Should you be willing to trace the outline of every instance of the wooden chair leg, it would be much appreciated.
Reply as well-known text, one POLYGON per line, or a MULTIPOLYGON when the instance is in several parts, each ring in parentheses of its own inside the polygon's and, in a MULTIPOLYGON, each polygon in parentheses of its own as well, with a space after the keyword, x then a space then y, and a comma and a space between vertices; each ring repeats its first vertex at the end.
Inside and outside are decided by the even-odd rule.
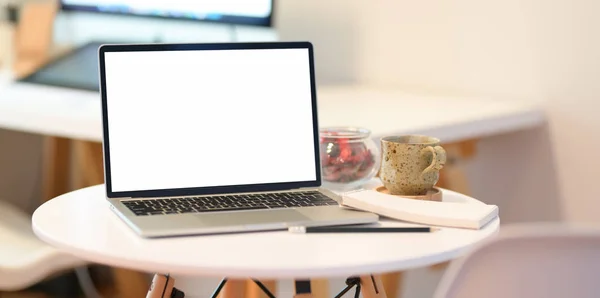
MULTIPOLYGON (((268 297, 253 280, 247 280, 246 289, 246 293, 245 297, 252 298, 268 298, 268 297)), ((277 281, 273 280, 262 281, 261 279, 261 283, 267 287, 271 293, 275 294, 277 290, 277 281)))
POLYGON ((248 281, 244 280, 230 279, 232 280, 227 280, 227 282, 219 295, 219 298, 243 298, 245 297, 247 286, 246 288, 247 282, 248 281))
POLYGON ((361 293, 364 298, 387 298, 386 292, 383 283, 382 279, 380 275, 371 275, 367 276, 360 276, 361 288, 361 293))

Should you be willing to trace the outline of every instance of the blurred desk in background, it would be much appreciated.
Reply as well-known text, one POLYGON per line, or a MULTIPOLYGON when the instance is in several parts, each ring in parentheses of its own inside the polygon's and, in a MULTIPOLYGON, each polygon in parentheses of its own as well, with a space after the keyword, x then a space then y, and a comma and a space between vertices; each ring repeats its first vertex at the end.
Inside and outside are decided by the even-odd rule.
MULTIPOLYGON (((386 89, 357 85, 343 86, 324 86, 318 88, 318 109, 320 126, 356 126, 368 128, 377 142, 380 137, 388 135, 413 134, 431 135, 440 138, 448 153, 448 162, 441 174, 439 186, 467 194, 471 193, 461 164, 476 154, 477 139, 534 128, 545 122, 543 110, 536 103, 520 101, 506 101, 478 98, 422 95, 407 93, 400 90, 386 89)), ((48 199, 77 188, 103 183, 101 106, 99 93, 95 92, 14 82, 5 76, 4 82, 0 81, 0 128, 44 135, 48 136, 46 145, 44 197, 48 199)), ((397 297, 401 276, 399 272, 382 276, 389 297, 397 297)), ((321 289, 315 288, 315 297, 322 297, 327 291, 327 284, 320 281, 321 289)), ((125 287, 130 284, 131 277, 116 278, 123 281, 125 287)), ((256 290, 252 297, 259 297, 258 288, 247 288, 256 290)), ((275 282, 268 282, 269 287, 275 287, 275 282)))

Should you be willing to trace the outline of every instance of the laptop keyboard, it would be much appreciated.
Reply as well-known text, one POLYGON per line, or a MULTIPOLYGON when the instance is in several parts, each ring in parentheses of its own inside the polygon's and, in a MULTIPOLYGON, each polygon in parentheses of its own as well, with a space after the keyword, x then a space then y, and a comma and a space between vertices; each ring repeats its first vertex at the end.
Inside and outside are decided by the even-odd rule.
POLYGON ((304 192, 264 193, 259 194, 233 195, 202 197, 170 198, 135 200, 122 201, 122 203, 138 216, 192 213, 227 211, 233 211, 263 209, 290 208, 318 206, 339 205, 336 201, 328 197, 317 191, 308 191, 304 192))

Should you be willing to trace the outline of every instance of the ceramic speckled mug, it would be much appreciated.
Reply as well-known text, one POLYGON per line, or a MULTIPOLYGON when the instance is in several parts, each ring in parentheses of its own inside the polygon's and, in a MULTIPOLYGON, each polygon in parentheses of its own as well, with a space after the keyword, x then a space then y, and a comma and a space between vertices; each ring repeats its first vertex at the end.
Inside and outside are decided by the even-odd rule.
POLYGON ((405 136, 389 136, 381 139, 382 160, 379 177, 384 185, 388 190, 390 194, 397 195, 425 195, 427 191, 432 189, 439 179, 439 171, 446 162, 446 152, 440 145, 440 140, 432 137, 416 135, 409 135, 405 136))

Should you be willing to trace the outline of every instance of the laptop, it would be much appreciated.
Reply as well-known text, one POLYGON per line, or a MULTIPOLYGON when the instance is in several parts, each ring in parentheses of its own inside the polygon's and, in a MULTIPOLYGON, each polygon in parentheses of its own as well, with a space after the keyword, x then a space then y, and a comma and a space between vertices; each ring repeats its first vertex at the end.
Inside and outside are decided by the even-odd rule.
POLYGON ((316 226, 376 223, 378 215, 340 207, 340 196, 321 187, 320 152, 313 52, 313 46, 307 42, 275 42, 269 43, 115 45, 102 45, 99 49, 100 90, 102 103, 104 160, 106 193, 111 209, 131 228, 143 238, 288 229, 292 226, 316 226))

